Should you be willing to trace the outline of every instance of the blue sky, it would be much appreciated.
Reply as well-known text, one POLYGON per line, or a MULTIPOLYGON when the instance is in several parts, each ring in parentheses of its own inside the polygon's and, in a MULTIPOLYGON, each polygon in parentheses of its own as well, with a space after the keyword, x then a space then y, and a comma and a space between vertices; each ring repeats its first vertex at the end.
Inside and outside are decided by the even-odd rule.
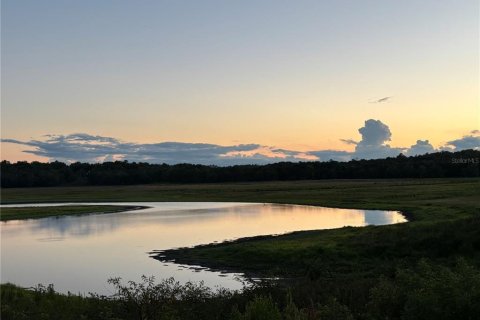
MULTIPOLYGON (((4 0, 2 7, 2 138, 25 142, 42 140, 44 135, 66 136, 78 133, 104 137, 140 144, 156 144, 164 142, 213 144, 221 146, 258 145, 264 148, 288 150, 299 153, 323 151, 356 152, 356 144, 343 144, 342 139, 360 141, 362 137, 358 130, 369 119, 379 120, 391 129, 392 134, 388 143, 391 148, 406 148, 426 139, 436 149, 446 147, 450 141, 472 135, 471 131, 479 129, 479 1, 196 1, 21 1, 4 0), (383 103, 370 103, 387 96, 391 98, 383 103)), ((15 143, 2 143, 2 159, 16 160, 51 159, 28 151, 36 150, 34 146, 15 143)), ((241 161, 248 161, 248 155, 243 154, 241 161)))

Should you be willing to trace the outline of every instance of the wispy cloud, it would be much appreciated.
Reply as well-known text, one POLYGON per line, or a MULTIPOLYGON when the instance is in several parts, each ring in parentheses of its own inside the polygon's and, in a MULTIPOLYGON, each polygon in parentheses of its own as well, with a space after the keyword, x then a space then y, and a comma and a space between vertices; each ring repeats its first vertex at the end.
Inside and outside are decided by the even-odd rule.
POLYGON ((371 159, 395 156, 401 153, 408 155, 417 155, 442 150, 480 149, 480 134, 478 130, 474 130, 461 138, 448 141, 445 145, 435 149, 428 140, 419 140, 409 147, 393 147, 388 144, 392 136, 390 128, 380 120, 368 119, 358 131, 361 136, 359 141, 351 139, 341 139, 342 142, 355 146, 355 151, 331 150, 314 150, 305 152, 278 148, 254 143, 250 144, 222 145, 202 143, 164 142, 144 144, 124 141, 111 137, 106 137, 84 133, 77 133, 65 135, 46 135, 43 140, 34 140, 24 141, 13 139, 2 139, 2 143, 11 143, 30 147, 23 152, 65 162, 99 162, 121 160, 156 163, 190 163, 212 165, 263 164, 284 161, 326 161, 330 160, 345 161, 353 159, 371 159))
POLYGON ((383 103, 388 101, 393 97, 391 96, 385 96, 387 97, 383 97, 379 99, 376 99, 372 101, 369 102, 371 103, 383 103))
POLYGON ((341 139, 339 140, 346 144, 354 145, 358 144, 358 142, 352 139, 341 139))

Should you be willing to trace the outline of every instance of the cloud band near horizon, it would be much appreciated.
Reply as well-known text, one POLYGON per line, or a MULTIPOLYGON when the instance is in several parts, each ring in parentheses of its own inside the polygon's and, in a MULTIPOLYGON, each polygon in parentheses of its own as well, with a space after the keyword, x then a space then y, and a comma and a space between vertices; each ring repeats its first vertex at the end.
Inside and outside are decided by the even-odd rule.
POLYGON ((467 149, 473 149, 480 150, 480 131, 474 130, 461 138, 448 141, 445 145, 436 149, 426 140, 419 139, 415 144, 409 147, 392 147, 387 143, 391 138, 392 134, 388 126, 379 120, 370 119, 365 121, 365 125, 358 130, 363 138, 358 142, 352 139, 340 139, 347 144, 356 145, 353 152, 338 150, 316 150, 304 152, 279 148, 257 144, 241 144, 226 146, 203 143, 163 142, 146 144, 127 142, 111 137, 106 137, 84 133, 79 133, 64 135, 46 135, 44 140, 38 140, 22 141, 14 139, 1 139, 1 143, 11 143, 30 147, 34 150, 24 150, 24 152, 47 158, 51 161, 74 162, 100 162, 122 160, 141 162, 175 164, 178 163, 189 163, 220 166, 246 164, 264 164, 283 161, 326 161, 330 160, 345 161, 353 159, 370 159, 392 157, 402 153, 409 156, 423 154, 438 151, 457 151, 467 149))

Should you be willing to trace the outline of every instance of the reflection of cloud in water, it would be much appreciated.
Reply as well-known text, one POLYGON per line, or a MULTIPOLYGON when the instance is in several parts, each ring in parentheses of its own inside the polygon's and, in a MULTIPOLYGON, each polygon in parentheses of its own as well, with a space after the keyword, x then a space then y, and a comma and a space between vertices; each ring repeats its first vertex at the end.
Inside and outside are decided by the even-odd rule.
POLYGON ((30 226, 31 232, 40 231, 44 231, 46 230, 55 232, 57 236, 75 236, 79 237, 92 235, 95 234, 99 234, 115 230, 119 227, 120 222, 117 216, 111 216, 106 219, 99 219, 100 216, 96 215, 86 215, 84 216, 74 216, 56 217, 33 220, 35 222, 30 226))
POLYGON ((192 224, 217 220, 231 214, 240 215, 251 218, 262 214, 261 210, 258 210, 259 205, 250 205, 248 206, 238 206, 226 208, 175 210, 148 212, 127 212, 102 215, 71 216, 46 218, 37 220, 38 223, 31 226, 31 231, 42 230, 48 230, 53 231, 63 236, 67 236, 79 237, 110 232, 125 226, 131 227, 137 225, 142 225, 146 223, 150 223, 160 225, 172 225, 192 224))
POLYGON ((407 220, 398 212, 381 211, 375 210, 363 210, 364 212, 365 224, 368 225, 384 225, 404 222, 407 220))
POLYGON ((55 237, 57 238, 52 237, 50 238, 41 238, 37 239, 37 241, 42 242, 49 242, 58 241, 62 241, 65 239, 61 237, 55 237))
MULTIPOLYGON (((9 233, 25 231, 26 226, 30 233, 44 232, 54 233, 49 237, 45 237, 41 239, 63 239, 67 237, 83 237, 93 235, 98 235, 114 231, 123 227, 127 228, 140 227, 147 224, 151 225, 176 226, 214 223, 218 220, 235 218, 235 221, 260 220, 270 216, 274 224, 279 217, 292 220, 301 219, 313 220, 310 229, 319 229, 323 228, 318 220, 323 218, 327 221, 338 221, 335 227, 388 224, 405 221, 398 218, 398 213, 373 210, 355 210, 296 205, 274 204, 247 204, 229 203, 213 204, 210 209, 206 203, 200 203, 201 208, 195 210, 195 203, 190 203, 183 207, 174 203, 147 203, 153 207, 143 210, 108 214, 54 217, 31 220, 20 221, 14 224, 10 224, 7 228, 2 227, 2 231, 9 233)), ((332 228, 329 223, 324 228, 332 228)), ((134 205, 142 205, 141 202, 134 205)), ((1 225, 7 227, 6 223, 1 225)))
MULTIPOLYGON (((254 209, 258 205, 242 205, 238 206, 213 208, 192 209, 182 210, 184 209, 157 210, 152 210, 158 208, 151 208, 139 211, 131 211, 107 214, 101 214, 62 216, 23 220, 2 223, 2 231, 11 234, 17 234, 25 231, 26 226, 31 234, 40 231, 50 231, 55 233, 55 236, 41 239, 52 239, 63 240, 65 236, 81 237, 110 232, 125 226, 131 227, 137 225, 142 225, 146 223, 165 225, 180 225, 219 219, 228 214, 243 214, 258 215, 262 213, 258 210, 254 209)), ((158 204, 161 208, 162 203, 158 204)))

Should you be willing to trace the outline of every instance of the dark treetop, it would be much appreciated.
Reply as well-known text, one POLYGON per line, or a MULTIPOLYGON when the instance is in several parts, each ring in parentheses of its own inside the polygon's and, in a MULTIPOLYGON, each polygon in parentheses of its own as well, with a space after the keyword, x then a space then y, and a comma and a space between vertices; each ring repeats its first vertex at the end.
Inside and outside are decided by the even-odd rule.
POLYGON ((401 154, 393 158, 369 160, 353 160, 346 162, 331 161, 325 162, 282 162, 264 165, 240 165, 223 167, 189 164, 178 164, 174 165, 141 163, 122 161, 98 163, 93 164, 76 162, 68 165, 60 162, 42 163, 38 162, 23 162, 11 163, 7 161, 1 161, 1 186, 5 188, 16 187, 76 186, 91 185, 124 185, 154 183, 202 183, 292 180, 345 179, 400 178, 479 177, 480 168, 480 151, 470 150, 455 152, 440 152, 417 156, 407 157, 401 154))

